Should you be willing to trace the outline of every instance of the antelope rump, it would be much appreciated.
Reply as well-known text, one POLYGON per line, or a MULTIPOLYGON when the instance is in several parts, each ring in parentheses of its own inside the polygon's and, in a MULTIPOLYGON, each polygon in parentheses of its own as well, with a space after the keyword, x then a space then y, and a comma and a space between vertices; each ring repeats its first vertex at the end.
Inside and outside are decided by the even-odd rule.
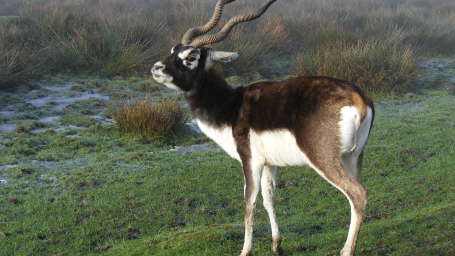
POLYGON ((232 157, 241 163, 244 175, 245 219, 245 236, 241 256, 252 254, 253 218, 257 194, 261 191, 264 206, 269 216, 272 233, 272 252, 281 254, 281 237, 274 207, 274 196, 276 185, 277 166, 309 166, 346 196, 351 206, 351 221, 346 242, 341 252, 341 256, 349 256, 354 255, 356 241, 364 215, 367 199, 367 191, 361 184, 359 176, 364 148, 372 127, 374 116, 373 102, 357 87, 351 83, 333 78, 320 76, 310 77, 298 77, 282 81, 256 83, 243 87, 233 88, 227 84, 216 62, 230 62, 238 58, 238 53, 217 51, 204 46, 219 42, 226 38, 234 26, 260 17, 277 0, 270 0, 260 9, 253 13, 235 17, 229 20, 217 34, 207 34, 220 20, 224 6, 236 0, 218 0, 213 15, 207 24, 188 30, 183 37, 181 43, 172 48, 171 53, 167 58, 154 64, 151 72, 155 80, 172 89, 183 92, 202 131, 232 157))

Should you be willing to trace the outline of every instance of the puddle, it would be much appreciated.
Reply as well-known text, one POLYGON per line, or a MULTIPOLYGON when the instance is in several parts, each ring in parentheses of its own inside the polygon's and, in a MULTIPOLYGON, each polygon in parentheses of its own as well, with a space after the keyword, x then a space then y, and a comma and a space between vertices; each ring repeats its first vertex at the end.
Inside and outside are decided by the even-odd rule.
POLYGON ((220 149, 216 146, 209 145, 203 144, 197 144, 193 145, 184 147, 176 147, 170 150, 170 152, 180 155, 182 155, 190 153, 196 153, 214 151, 218 150, 220 149))
POLYGON ((41 166, 47 169, 52 169, 56 167, 57 163, 56 161, 46 161, 36 160, 32 160, 30 163, 31 165, 36 166, 41 166))
POLYGON ((79 130, 87 128, 85 127, 76 126, 72 125, 68 125, 70 126, 62 126, 55 129, 53 129, 56 133, 61 134, 62 134, 70 130, 79 130))
POLYGON ((87 116, 98 121, 105 124, 106 123, 114 123, 116 122, 112 119, 99 115, 89 115, 91 116, 87 116))
POLYGON ((140 171, 146 168, 147 167, 143 165, 131 164, 126 163, 123 161, 117 161, 117 164, 118 166, 130 168, 134 170, 140 171))
POLYGON ((55 123, 61 119, 61 116, 46 116, 48 117, 43 117, 37 120, 43 123, 55 123))
POLYGON ((16 114, 16 112, 12 111, 0 111, 0 116, 2 116, 8 118, 14 117, 16 114))
POLYGON ((187 122, 185 125, 191 130, 197 133, 202 134, 202 132, 198 126, 197 123, 196 119, 192 120, 191 122, 187 122))
POLYGON ((446 66, 445 63, 441 63, 441 61, 439 60, 428 60, 423 62, 422 62, 421 66, 428 69, 437 70, 442 70, 446 66))
POLYGON ((53 85, 45 84, 47 85, 40 84, 41 88, 47 89, 47 90, 55 92, 60 92, 69 90, 76 84, 70 83, 65 83, 67 84, 57 85, 53 85))
POLYGON ((1 124, 0 127, 0 132, 12 132, 16 129, 16 125, 14 124, 1 124))
POLYGON ((26 102, 31 104, 36 107, 43 107, 47 105, 52 105, 52 109, 56 111, 61 111, 69 105, 73 104, 73 103, 85 100, 92 99, 108 100, 109 96, 102 95, 98 93, 92 93, 86 92, 84 93, 83 93, 78 96, 70 97, 72 96, 61 96, 55 95, 47 96, 42 98, 27 100, 26 102))
POLYGON ((58 178, 56 176, 48 175, 40 175, 39 179, 41 182, 50 183, 54 183, 58 181, 58 178))
POLYGON ((0 171, 2 171, 17 167, 19 165, 3 165, 5 166, 0 166, 0 171))

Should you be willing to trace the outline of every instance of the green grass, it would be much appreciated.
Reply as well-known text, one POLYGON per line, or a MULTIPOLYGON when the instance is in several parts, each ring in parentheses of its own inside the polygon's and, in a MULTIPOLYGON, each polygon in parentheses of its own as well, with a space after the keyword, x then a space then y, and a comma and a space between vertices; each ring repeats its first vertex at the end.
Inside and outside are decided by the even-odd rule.
MULTIPOLYGON (((4 133, 0 138, 0 166, 13 165, 10 169, 0 170, 0 179, 7 179, 7 184, 0 184, 0 255, 236 255, 240 252, 243 236, 243 178, 239 164, 220 151, 178 155, 169 151, 174 147, 208 142, 206 138, 185 131, 166 140, 155 141, 145 138, 121 134, 116 125, 109 123, 93 123, 98 121, 84 117, 102 113, 112 104, 116 105, 128 95, 133 98, 155 100, 170 97, 167 89, 144 91, 147 82, 137 78, 108 80, 97 78, 55 77, 51 83, 62 83, 70 79, 74 85, 68 94, 92 90, 110 95, 110 100, 92 100, 72 104, 59 113, 53 110, 53 104, 35 109, 25 103, 27 91, 22 94, 0 93, 9 103, 0 103, 2 109, 12 104, 23 107, 22 119, 4 118, 3 122, 24 122, 26 113, 35 119, 50 115, 65 116, 58 124, 45 124, 50 130, 34 135, 35 125, 25 123, 23 132, 4 133), (60 131, 56 128, 70 124, 89 127, 82 129, 66 128, 60 131)), ((431 70, 421 74, 424 78, 413 93, 376 98, 377 119, 367 148, 362 176, 369 193, 367 217, 360 234, 357 255, 436 256, 454 255, 455 176, 453 176, 455 147, 451 138, 455 138, 455 95, 443 86, 453 86, 454 68, 453 61, 440 60, 446 67, 442 70, 431 70)), ((344 243, 349 223, 349 206, 344 196, 308 168, 281 168, 277 196, 277 213, 284 238, 283 245, 286 255, 336 255, 344 243)), ((259 202, 255 227, 254 251, 256 255, 270 255, 270 230, 265 211, 259 202)), ((50 91, 40 88, 37 94, 49 95, 50 91)))

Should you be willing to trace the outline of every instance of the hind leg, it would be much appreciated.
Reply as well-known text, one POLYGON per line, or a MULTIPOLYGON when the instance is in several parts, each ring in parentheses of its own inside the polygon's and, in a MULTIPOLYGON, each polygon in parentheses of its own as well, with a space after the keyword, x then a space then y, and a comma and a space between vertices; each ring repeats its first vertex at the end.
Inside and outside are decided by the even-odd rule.
POLYGON ((346 242, 340 253, 341 256, 353 256, 357 238, 360 228, 361 223, 363 222, 365 209, 367 201, 367 191, 343 166, 341 159, 339 162, 331 164, 323 164, 319 167, 312 167, 331 184, 341 191, 346 197, 350 203, 351 213, 350 225, 346 242))
POLYGON ((276 214, 274 206, 274 198, 276 186, 276 178, 277 168, 275 167, 264 166, 262 174, 261 183, 261 191, 263 199, 263 204, 268 214, 271 226, 272 236, 272 252, 276 254, 281 254, 282 250, 280 246, 281 244, 281 237, 277 221, 276 214))
POLYGON ((362 165, 363 156, 363 152, 360 152, 356 151, 351 153, 343 155, 342 158, 342 162, 343 168, 349 172, 358 182, 361 182, 360 173, 362 165))

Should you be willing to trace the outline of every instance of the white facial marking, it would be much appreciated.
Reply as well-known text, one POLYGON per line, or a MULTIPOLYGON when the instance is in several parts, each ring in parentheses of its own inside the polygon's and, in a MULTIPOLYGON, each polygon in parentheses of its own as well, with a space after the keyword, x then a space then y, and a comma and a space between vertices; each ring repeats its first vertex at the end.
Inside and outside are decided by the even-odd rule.
POLYGON ((268 214, 271 226, 272 235, 272 239, 277 240, 281 238, 277 220, 276 218, 276 214, 274 206, 274 198, 276 186, 276 182, 277 168, 275 167, 264 166, 262 173, 261 184, 261 191, 263 199, 263 204, 268 214))
POLYGON ((179 53, 178 56, 182 61, 185 66, 192 70, 196 68, 198 66, 200 57, 200 53, 199 50, 192 48, 190 48, 179 53))
POLYGON ((179 58, 183 60, 187 58, 194 49, 190 48, 190 49, 185 50, 179 53, 178 56, 179 58))
POLYGON ((154 66, 151 71, 153 77, 155 81, 161 84, 163 84, 167 87, 174 90, 180 90, 180 88, 173 83, 173 77, 172 77, 162 71, 165 69, 165 65, 160 61, 156 63, 155 62, 154 66))

